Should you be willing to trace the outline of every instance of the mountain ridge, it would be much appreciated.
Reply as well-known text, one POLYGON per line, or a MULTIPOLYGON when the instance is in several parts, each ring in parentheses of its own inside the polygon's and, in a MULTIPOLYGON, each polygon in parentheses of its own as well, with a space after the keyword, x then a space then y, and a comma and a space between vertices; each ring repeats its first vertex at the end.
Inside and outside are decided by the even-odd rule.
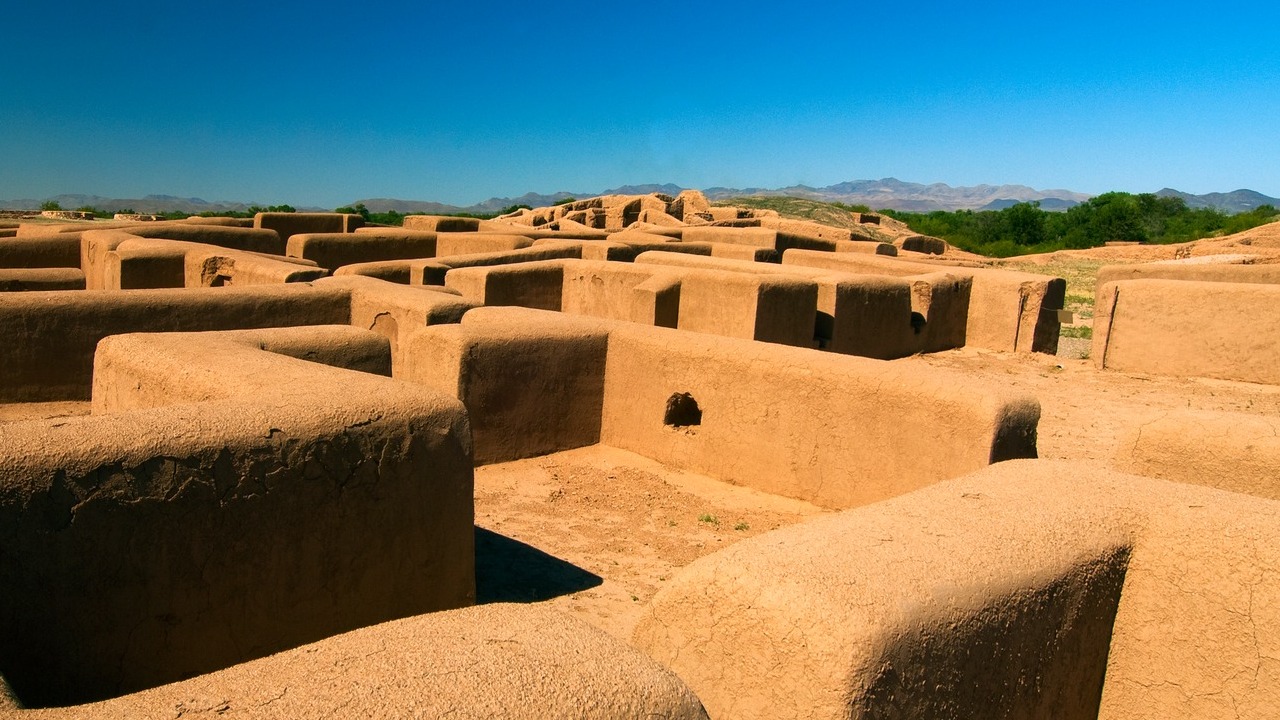
MULTIPOLYGON (((1090 198, 1090 194, 1061 189, 1038 190, 1024 185, 1001 185, 951 186, 945 183, 913 183, 890 177, 877 180, 850 180, 823 187, 796 185, 780 188, 742 188, 712 187, 701 190, 712 201, 741 197, 784 196, 914 212, 969 210, 998 210, 1020 202, 1039 202, 1044 210, 1065 210, 1090 198)), ((656 192, 675 195, 686 188, 670 183, 625 185, 597 192, 577 192, 559 191, 548 194, 532 192, 516 197, 493 197, 466 207, 426 200, 410 200, 391 198, 371 198, 350 202, 351 207, 361 202, 372 212, 447 214, 459 213, 492 214, 516 205, 539 207, 551 205, 571 197, 582 198, 613 194, 646 194, 656 192)), ((95 195, 65 194, 43 199, 0 200, 0 209, 11 210, 36 209, 45 201, 57 201, 63 208, 93 207, 106 211, 130 209, 140 212, 244 212, 257 203, 214 201, 157 194, 131 199, 116 199, 95 195)), ((1153 194, 1164 197, 1181 197, 1191 208, 1215 208, 1228 213, 1244 212, 1264 204, 1280 206, 1280 200, 1252 190, 1241 189, 1226 193, 1190 194, 1167 187, 1153 194)), ((299 207, 303 211, 323 211, 331 208, 299 207)))

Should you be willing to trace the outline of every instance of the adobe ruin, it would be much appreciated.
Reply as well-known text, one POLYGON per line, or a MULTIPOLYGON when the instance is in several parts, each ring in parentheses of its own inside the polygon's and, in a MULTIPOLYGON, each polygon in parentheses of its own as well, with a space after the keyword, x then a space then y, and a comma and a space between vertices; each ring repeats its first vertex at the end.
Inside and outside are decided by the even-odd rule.
MULTIPOLYGON (((175 714, 292 717, 335 713, 411 716, 769 718, 998 715, 1024 717, 1271 717, 1280 706, 1279 619, 1280 457, 1275 256, 1259 241, 1249 265, 1189 260, 1099 270, 1092 359, 1070 370, 1082 378, 1196 376, 1266 407, 1254 415, 1233 408, 1176 408, 1136 423, 1121 418, 1099 457, 1040 459, 1059 409, 1036 395, 1012 369, 1054 358, 1068 283, 1061 277, 986 264, 869 214, 850 230, 710 203, 690 190, 677 196, 607 196, 485 220, 410 215, 402 229, 367 225, 358 215, 262 213, 250 224, 229 219, 20 225, 0 243, 0 557, 0 717, 109 717, 175 714), (714 546, 685 550, 625 614, 584 607, 608 570, 559 560, 549 537, 510 537, 487 518, 502 481, 542 494, 506 515, 565 502, 562 484, 545 493, 539 477, 594 464, 607 468, 584 485, 592 493, 635 491, 644 518, 674 486, 777 509, 778 529, 733 523, 743 538, 717 549, 713 513, 685 519, 714 546), (995 358, 1011 367, 1001 375, 942 366, 950 357, 995 358)), ((659 552, 636 538, 684 531, 676 518, 601 531, 635 556, 659 552)))

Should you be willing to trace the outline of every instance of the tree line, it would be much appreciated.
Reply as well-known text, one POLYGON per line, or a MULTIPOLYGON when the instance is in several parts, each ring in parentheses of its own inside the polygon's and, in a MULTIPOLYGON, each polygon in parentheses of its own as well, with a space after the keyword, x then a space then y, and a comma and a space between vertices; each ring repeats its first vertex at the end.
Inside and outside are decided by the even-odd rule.
POLYGON ((1264 205, 1244 213, 1230 214, 1211 208, 1190 208, 1182 198, 1110 191, 1062 212, 1052 212, 1041 209, 1038 202, 1023 202, 998 211, 939 211, 920 213, 884 210, 880 213, 904 222, 915 232, 942 238, 963 250, 996 257, 1096 247, 1112 241, 1156 243, 1175 243, 1235 233, 1273 221, 1280 213, 1274 206, 1264 205))

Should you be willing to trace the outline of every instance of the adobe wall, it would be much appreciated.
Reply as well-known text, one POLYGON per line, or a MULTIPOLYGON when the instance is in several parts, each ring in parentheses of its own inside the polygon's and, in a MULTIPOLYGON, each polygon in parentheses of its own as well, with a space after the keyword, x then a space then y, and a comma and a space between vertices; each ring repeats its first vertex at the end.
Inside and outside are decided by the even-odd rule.
POLYGON ((85 277, 83 272, 77 268, 0 268, 0 292, 52 291, 61 290, 83 290, 85 286, 85 277))
POLYGON ((1275 361, 1275 340, 1280 334, 1280 285, 1166 280, 1131 280, 1105 284, 1097 292, 1091 355, 1097 368, 1178 376, 1196 376, 1280 385, 1280 364, 1275 361))
POLYGON ((145 289, 179 287, 204 287, 234 285, 254 285, 307 282, 327 276, 330 272, 307 260, 232 250, 215 246, 179 241, 121 237, 122 231, 106 231, 114 235, 107 244, 114 247, 105 253, 95 285, 107 289, 145 289))
MULTIPOLYGON (((793 277, 741 273, 683 267, 660 268, 653 266, 649 273, 679 277, 677 327, 683 330, 801 346, 812 346, 816 314, 817 288, 814 283, 793 277)), ((641 304, 630 310, 622 310, 620 298, 605 299, 610 287, 623 287, 643 271, 639 266, 618 265, 616 269, 589 261, 559 260, 490 267, 473 267, 450 270, 445 278, 447 286, 457 290, 465 297, 484 306, 513 306, 558 311, 565 310, 565 273, 574 267, 589 268, 598 281, 574 285, 579 295, 570 308, 594 307, 616 319, 658 316, 652 300, 636 297, 641 304), (617 312, 603 310, 612 302, 617 312), (586 294, 602 293, 587 301, 586 294)), ((665 303, 676 302, 675 290, 670 289, 665 303)), ((661 287, 670 287, 669 281, 659 281, 661 287)))
POLYGON ((1261 284, 1280 284, 1280 264, 1245 265, 1174 261, 1105 266, 1098 270, 1096 285, 1098 289, 1108 283, 1126 280, 1152 279, 1261 284))
POLYGON ((837 353, 889 359, 959 347, 965 345, 968 304, 971 285, 969 278, 937 273, 908 278, 883 277, 795 265, 783 266, 718 258, 707 258, 650 251, 636 257, 637 264, 687 267, 804 278, 818 284, 817 316, 814 334, 820 347, 837 353))
POLYGON ((85 271, 88 289, 104 289, 102 281, 107 254, 127 239, 145 238, 184 241, 230 249, 279 256, 284 255, 286 244, 273 230, 199 225, 183 222, 134 224, 124 229, 92 230, 67 235, 78 238, 80 258, 76 265, 85 271))
POLYGON ((667 582, 646 610, 632 642, 682 676, 716 718, 994 717, 1131 718, 1267 718, 1280 702, 1280 664, 1272 659, 1280 632, 1280 604, 1275 602, 1274 569, 1280 559, 1280 504, 1234 494, 1107 472, 1085 464, 1023 461, 997 464, 978 473, 884 502, 758 536, 696 561, 667 582))
POLYGON ((275 230, 285 243, 292 235, 304 233, 349 233, 364 226, 365 222, 362 216, 354 214, 330 213, 260 212, 254 216, 254 228, 275 230))
POLYGON ((604 389, 608 327, 587 322, 564 322, 561 315, 497 309, 480 308, 464 315, 461 325, 441 325, 420 330, 409 337, 403 379, 435 388, 461 400, 469 411, 477 464, 501 462, 599 443, 604 389))
POLYGON ((794 348, 516 308, 483 307, 467 312, 461 324, 430 327, 413 337, 405 379, 456 394, 470 410, 479 462, 498 462, 601 442, 641 454, 664 464, 834 509, 871 503, 1010 458, 1034 456, 1039 407, 1033 399, 947 373, 840 356, 819 355, 794 348), (669 418, 668 403, 678 394, 690 394, 702 413, 697 426, 669 418))
POLYGON ((905 276, 942 271, 972 278, 965 343, 973 346, 1002 351, 1056 353, 1060 324, 1056 311, 1062 309, 1065 298, 1065 279, 1005 270, 919 263, 862 254, 823 253, 800 250, 791 250, 784 253, 783 264, 824 268, 849 272, 905 276))
POLYGON ((1167 412, 1156 419, 1126 429, 1121 436, 1111 465, 1119 471, 1183 483, 1203 485, 1280 501, 1280 418, 1226 412, 1186 411, 1167 412))
POLYGON ((99 703, 39 711, 0 711, 5 720, 41 720, 163 717, 179 712, 185 717, 306 718, 327 716, 440 718, 450 716, 522 719, 575 717, 585 720, 615 720, 619 718, 665 718, 669 720, 706 720, 707 716, 696 697, 678 677, 634 649, 586 623, 559 612, 534 605, 497 604, 428 614, 368 627, 214 673, 99 703))
POLYGON ((102 338, 120 333, 188 331, 348 323, 350 315, 349 291, 294 284, 245 288, 215 288, 184 290, 152 290, 123 293, 105 291, 63 292, 33 292, 0 296, 0 337, 23 338, 21 343, 0 343, 0 402, 32 402, 62 400, 89 400, 94 348, 102 338))
POLYGON ((415 230, 435 232, 474 232, 479 230, 481 221, 475 218, 429 215, 414 215, 404 216, 403 227, 408 230, 415 230))
MULTIPOLYGON (((515 265, 568 258, 575 259, 581 256, 581 246, 572 244, 559 244, 552 246, 528 247, 504 251, 455 255, 427 260, 410 262, 410 283, 437 286, 443 285, 453 287, 447 280, 448 275, 453 269, 472 268, 482 268, 503 265, 515 265)), ((498 304, 510 304, 499 300, 498 304)))
POLYGON ((64 234, 53 235, 0 238, 0 268, 80 268, 80 243, 78 237, 64 234))
POLYGON ((682 281, 678 273, 654 273, 652 269, 605 262, 580 261, 564 264, 561 305, 560 311, 567 314, 629 321, 649 325, 674 328, 678 326, 682 281))
POLYGON ((316 286, 324 289, 341 288, 350 293, 350 324, 356 327, 374 331, 388 340, 391 347, 392 364, 397 378, 406 366, 406 339, 419 328, 431 325, 458 323, 465 313, 477 305, 447 291, 443 288, 407 287, 365 277, 353 275, 328 278, 317 281, 316 286))
POLYGON ((5 533, 0 579, 0 671, 25 705, 81 703, 188 677, 373 623, 474 602, 474 545, 470 442, 465 413, 457 400, 385 377, 316 364, 263 350, 263 345, 307 355, 307 343, 327 361, 367 368, 371 362, 386 368, 386 341, 363 331, 342 327, 203 334, 123 335, 104 340, 98 349, 94 415, 0 425, 0 521, 5 533))
POLYGON ((318 266, 333 270, 349 264, 432 257, 436 255, 436 235, 432 233, 406 232, 378 232, 384 228, 361 228, 359 233, 305 233, 293 235, 288 241, 287 255, 314 261, 318 266))
POLYGON ((438 246, 436 257, 441 257, 502 252, 527 248, 533 244, 533 239, 522 235, 481 232, 439 232, 438 237, 438 246))
POLYGON ((1009 458, 1034 456, 1039 406, 1034 399, 935 369, 926 370, 854 357, 822 354, 776 345, 621 324, 611 331, 601 442, 636 452, 668 465, 829 508, 853 507, 890 497, 1009 458), (665 423, 668 402, 677 394, 690 394, 701 410, 700 425, 684 427, 665 423))

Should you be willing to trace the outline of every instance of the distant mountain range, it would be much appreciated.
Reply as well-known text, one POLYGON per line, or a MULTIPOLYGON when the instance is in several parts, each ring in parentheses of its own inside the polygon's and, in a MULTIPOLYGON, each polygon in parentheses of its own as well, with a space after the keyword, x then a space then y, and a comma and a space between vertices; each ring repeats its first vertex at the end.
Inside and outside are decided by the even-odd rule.
MULTIPOLYGON (((738 197, 761 196, 789 196, 823 201, 918 212, 941 210, 999 210, 1020 202, 1038 201, 1044 210, 1065 210, 1090 198, 1089 194, 1060 189, 1040 190, 1021 185, 986 185, 953 187, 943 183, 922 184, 886 179, 850 181, 824 187, 799 185, 775 189, 714 187, 702 190, 712 201, 738 197)), ((686 188, 669 184, 628 185, 601 191, 585 192, 528 193, 514 198, 494 198, 469 206, 459 206, 430 201, 375 198, 353 201, 350 205, 362 203, 372 212, 388 212, 440 214, 463 213, 494 213, 514 205, 547 206, 571 197, 582 198, 608 194, 646 194, 656 192, 674 195, 686 188)), ((139 212, 214 212, 245 211, 254 203, 215 201, 152 194, 138 199, 115 199, 89 195, 61 195, 50 198, 0 201, 0 209, 36 209, 45 201, 55 201, 67 209, 90 206, 106 211, 129 209, 139 212)), ((1165 188, 1154 194, 1181 197, 1191 208, 1216 208, 1229 213, 1245 212, 1264 204, 1280 206, 1280 200, 1251 190, 1195 195, 1165 188)), ((333 208, 298 207, 304 211, 319 211, 333 208)))

